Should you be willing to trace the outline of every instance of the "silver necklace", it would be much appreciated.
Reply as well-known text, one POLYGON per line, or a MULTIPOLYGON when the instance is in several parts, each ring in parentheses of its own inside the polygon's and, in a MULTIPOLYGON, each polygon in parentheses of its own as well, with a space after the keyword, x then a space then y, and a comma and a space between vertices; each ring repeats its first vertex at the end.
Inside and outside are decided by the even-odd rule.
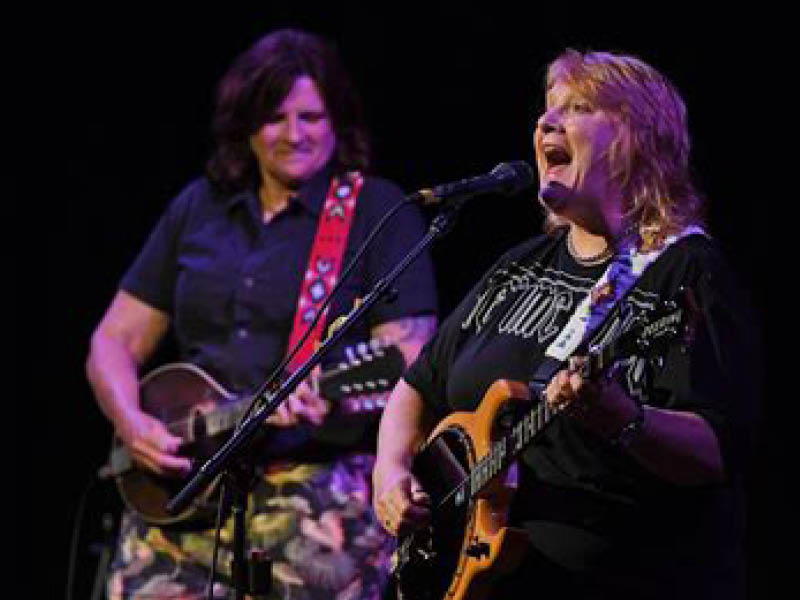
POLYGON ((572 258, 579 264, 583 266, 593 266, 601 264, 609 259, 612 255, 611 247, 607 245, 603 250, 591 256, 585 257, 579 256, 573 244, 571 232, 569 232, 567 236, 567 249, 572 258))

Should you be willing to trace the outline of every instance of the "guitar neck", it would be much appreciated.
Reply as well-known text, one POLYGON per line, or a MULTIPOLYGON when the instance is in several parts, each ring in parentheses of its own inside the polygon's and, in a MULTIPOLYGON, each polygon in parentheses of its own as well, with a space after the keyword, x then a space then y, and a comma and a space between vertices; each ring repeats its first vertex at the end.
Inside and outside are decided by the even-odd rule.
MULTIPOLYGON (((562 410, 553 408, 545 401, 543 389, 536 393, 534 406, 515 422, 508 433, 493 443, 490 452, 475 463, 463 485, 468 484, 470 497, 474 497, 484 489, 494 477, 513 463, 533 441, 562 410)), ((580 372, 585 380, 595 380, 613 364, 619 349, 616 343, 612 342, 605 346, 590 351, 580 372)))
MULTIPOLYGON (((385 346, 374 342, 369 344, 363 343, 359 345, 355 349, 347 348, 347 361, 321 373, 316 382, 316 392, 328 401, 336 404, 336 412, 345 415, 361 415, 373 414, 382 410, 385 405, 389 392, 405 367, 405 363, 399 350, 394 346, 385 346)), ((245 414, 252 400, 252 396, 245 396, 219 406, 203 415, 205 435, 213 436, 233 429, 245 414)), ((176 432, 182 425, 177 423, 176 432)))
MULTIPOLYGON (((382 410, 389 393, 388 391, 381 392, 379 387, 357 383, 342 386, 348 393, 333 393, 329 390, 324 396, 326 400, 338 403, 337 409, 340 413, 352 415, 373 413, 382 410)), ((206 435, 213 436, 233 429, 245 414, 253 398, 246 397, 220 407, 204 415, 204 422, 206 435)), ((325 390, 324 383, 320 380, 320 391, 325 390)), ((387 381, 386 386, 391 385, 387 381)))
POLYGON ((544 400, 540 400, 534 407, 520 418, 511 428, 509 433, 493 443, 491 451, 485 456, 476 462, 469 474, 467 481, 471 498, 478 495, 492 479, 516 460, 539 433, 549 424, 559 411, 552 409, 544 400))
POLYGON ((212 437, 218 434, 225 432, 234 428, 244 415, 252 400, 253 399, 249 397, 238 399, 228 404, 224 405, 205 415, 204 416, 205 432, 207 436, 212 437))

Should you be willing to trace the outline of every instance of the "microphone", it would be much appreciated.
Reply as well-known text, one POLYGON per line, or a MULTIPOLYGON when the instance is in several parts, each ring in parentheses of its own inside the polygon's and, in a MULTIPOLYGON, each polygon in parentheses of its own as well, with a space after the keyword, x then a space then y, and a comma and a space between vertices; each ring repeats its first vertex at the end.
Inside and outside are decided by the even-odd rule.
POLYGON ((500 163, 487 174, 436 186, 431 189, 422 189, 411 196, 412 198, 420 201, 425 205, 462 201, 481 194, 498 193, 511 195, 530 187, 534 182, 534 174, 532 169, 525 161, 514 161, 509 163, 500 163))

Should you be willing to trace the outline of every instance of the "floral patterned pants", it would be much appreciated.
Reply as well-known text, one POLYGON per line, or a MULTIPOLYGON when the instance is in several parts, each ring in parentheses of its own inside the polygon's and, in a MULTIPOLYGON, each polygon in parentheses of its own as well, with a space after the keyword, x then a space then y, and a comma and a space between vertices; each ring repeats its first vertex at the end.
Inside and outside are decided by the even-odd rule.
MULTIPOLYGON (((307 600, 321 599, 334 600, 379 599, 388 581, 388 567, 394 541, 380 528, 370 507, 370 483, 374 457, 362 453, 341 456, 330 463, 269 465, 249 500, 247 515, 247 542, 250 548, 262 548, 272 561, 272 590, 265 598, 307 600)), ((213 554, 214 530, 180 532, 148 525, 135 515, 126 512, 122 521, 119 544, 108 585, 109 598, 142 599, 168 598, 175 599, 206 598, 209 569, 213 554)), ((233 523, 230 517, 222 530, 218 564, 219 579, 214 589, 214 598, 234 598, 229 578, 232 549, 233 523)))

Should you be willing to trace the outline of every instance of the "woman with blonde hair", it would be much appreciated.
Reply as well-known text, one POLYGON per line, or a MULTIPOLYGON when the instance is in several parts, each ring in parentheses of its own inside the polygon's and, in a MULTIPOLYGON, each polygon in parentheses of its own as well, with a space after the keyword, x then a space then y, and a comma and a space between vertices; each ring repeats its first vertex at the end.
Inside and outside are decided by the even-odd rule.
MULTIPOLYGON (((376 513, 389 532, 404 537, 430 520, 434 527, 445 520, 412 461, 437 422, 455 411, 474 411, 493 382, 501 379, 541 383, 543 405, 553 416, 520 452, 514 495, 508 519, 526 532, 526 551, 521 563, 501 578, 496 564, 491 571, 495 597, 522 597, 521 590, 570 598, 736 598, 744 596, 742 553, 743 518, 741 480, 757 383, 754 366, 745 365, 741 348, 756 352, 756 336, 747 306, 717 248, 702 226, 703 202, 689 178, 689 139, 685 103, 668 79, 638 58, 618 54, 567 50, 550 65, 546 79, 546 108, 537 123, 533 140, 548 235, 536 237, 505 254, 455 310, 396 387, 382 419, 374 480, 376 513), (653 313, 660 301, 674 298, 688 288, 700 314, 692 342, 677 340, 653 358, 636 351, 599 380, 586 378, 583 368, 588 350, 615 340, 653 313)), ((481 560, 479 543, 468 560, 481 560)))

